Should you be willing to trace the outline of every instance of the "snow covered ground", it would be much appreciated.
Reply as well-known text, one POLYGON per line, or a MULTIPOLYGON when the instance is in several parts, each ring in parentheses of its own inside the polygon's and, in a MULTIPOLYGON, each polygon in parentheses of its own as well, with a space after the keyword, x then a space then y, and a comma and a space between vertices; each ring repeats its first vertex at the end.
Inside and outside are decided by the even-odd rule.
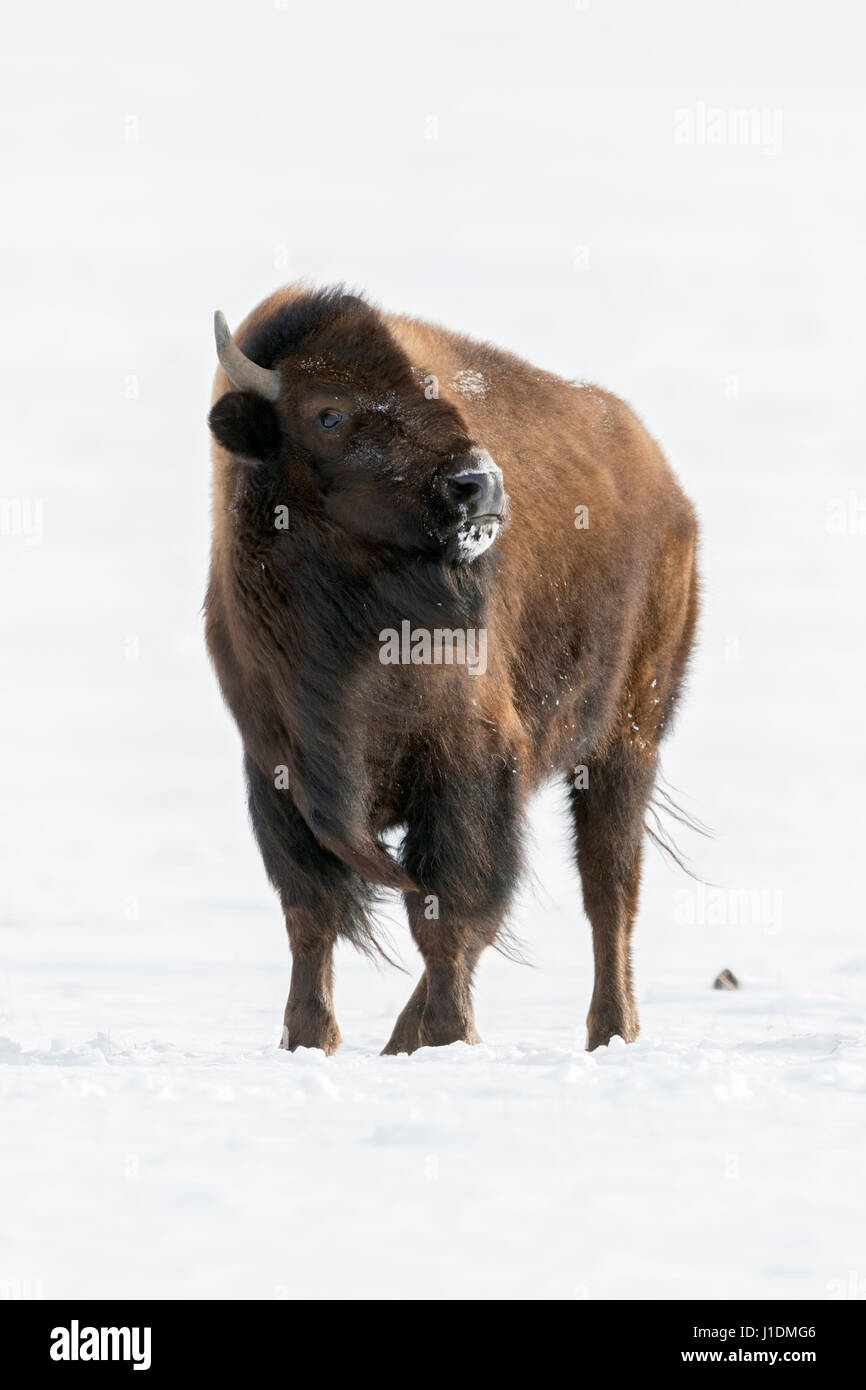
POLYGON ((2 371, 2 889, 0 893, 0 1295, 190 1297, 846 1297, 866 1295, 866 959, 862 899, 864 478, 862 172, 866 133, 854 5, 733 4, 712 15, 683 1, 465 5, 208 3, 63 6, 55 1, 16 13, 17 41, 3 63, 2 371), (702 516, 706 606, 684 714, 665 752, 665 773, 716 837, 682 842, 710 890, 649 854, 636 948, 642 1039, 588 1055, 582 1049, 591 978, 590 946, 558 791, 538 802, 532 878, 513 917, 530 965, 488 954, 479 973, 476 1008, 485 1045, 379 1058, 418 966, 397 906, 385 909, 408 976, 341 954, 336 997, 345 1044, 336 1058, 276 1049, 289 972, 281 921, 245 822, 237 740, 206 663, 199 631, 208 535, 207 409, 215 306, 234 322, 271 287, 299 275, 363 286, 379 301, 492 339, 568 376, 595 379, 629 398, 664 444, 702 516), (710 988, 723 966, 742 979, 737 994, 710 988), (744 139, 738 110, 763 112, 744 139))

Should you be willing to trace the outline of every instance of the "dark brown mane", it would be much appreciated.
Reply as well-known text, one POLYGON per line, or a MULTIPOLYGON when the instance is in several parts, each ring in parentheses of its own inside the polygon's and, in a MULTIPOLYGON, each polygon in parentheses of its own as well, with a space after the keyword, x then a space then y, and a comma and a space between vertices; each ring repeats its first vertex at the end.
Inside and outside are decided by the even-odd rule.
POLYGON ((342 285, 327 289, 304 292, 287 302, 279 302, 270 311, 252 321, 239 340, 246 355, 260 366, 271 368, 288 355, 298 354, 319 335, 326 334, 330 345, 339 353, 344 351, 348 339, 363 339, 365 328, 368 336, 382 328, 381 316, 362 296, 349 292, 342 285))

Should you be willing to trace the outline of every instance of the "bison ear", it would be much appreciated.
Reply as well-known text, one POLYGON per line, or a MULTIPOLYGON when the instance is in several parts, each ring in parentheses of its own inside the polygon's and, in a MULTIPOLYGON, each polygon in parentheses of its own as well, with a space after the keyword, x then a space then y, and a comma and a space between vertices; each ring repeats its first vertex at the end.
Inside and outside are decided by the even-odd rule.
POLYGON ((213 406, 209 415, 209 426, 217 441, 230 452, 242 458, 257 462, 266 460, 278 452, 280 440, 279 422, 273 406, 259 396, 243 391, 230 391, 222 396, 213 406))

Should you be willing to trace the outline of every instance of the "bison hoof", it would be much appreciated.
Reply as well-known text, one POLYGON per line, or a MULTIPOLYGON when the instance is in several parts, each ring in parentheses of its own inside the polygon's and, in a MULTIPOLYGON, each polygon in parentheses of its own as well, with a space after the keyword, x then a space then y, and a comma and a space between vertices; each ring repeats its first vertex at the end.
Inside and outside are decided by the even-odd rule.
POLYGON ((307 1013, 297 1017, 293 1015, 287 1019, 283 1028, 280 1046, 284 1049, 294 1051, 300 1047, 319 1049, 330 1055, 336 1051, 342 1040, 336 1018, 332 1015, 324 1015, 307 1013))
POLYGON ((398 1024, 380 1055, 402 1055, 411 1054, 423 1045, 420 1038, 420 1031, 417 1025, 413 1028, 401 1028, 398 1024))
POLYGON ((401 1055, 410 1054, 422 1047, 446 1046, 459 1041, 472 1045, 478 1044, 482 1041, 473 1023, 464 1021, 449 1025, 442 1021, 437 1025, 422 1019, 420 1026, 402 1028, 398 1025, 381 1055, 401 1055))
POLYGON ((422 1029, 422 1046, 446 1046, 456 1042, 463 1042, 469 1045, 478 1045, 482 1041, 473 1023, 459 1025, 455 1027, 445 1027, 438 1029, 422 1029))
POLYGON ((633 1043, 639 1035, 639 1022, 636 1011, 625 1014, 589 1015, 587 1022, 587 1034, 586 1051, 592 1051, 602 1046, 607 1046, 614 1036, 619 1036, 627 1043, 633 1043))

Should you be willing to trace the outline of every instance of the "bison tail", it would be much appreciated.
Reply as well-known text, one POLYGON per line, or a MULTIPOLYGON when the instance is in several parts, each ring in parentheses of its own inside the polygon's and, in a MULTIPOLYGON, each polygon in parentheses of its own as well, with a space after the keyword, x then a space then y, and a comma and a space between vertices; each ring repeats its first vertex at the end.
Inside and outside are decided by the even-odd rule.
POLYGON ((664 780, 660 773, 655 792, 647 808, 650 821, 645 822, 645 831, 657 848, 666 855, 687 875, 698 882, 706 882, 692 867, 676 843, 671 828, 662 822, 661 815, 669 818, 690 831, 705 838, 713 838, 713 832, 671 795, 674 788, 668 790, 659 783, 664 780))
POLYGON ((417 884, 377 841, 371 840, 357 844, 316 827, 314 815, 311 828, 321 844, 345 864, 371 883, 405 892, 419 891, 417 884))

